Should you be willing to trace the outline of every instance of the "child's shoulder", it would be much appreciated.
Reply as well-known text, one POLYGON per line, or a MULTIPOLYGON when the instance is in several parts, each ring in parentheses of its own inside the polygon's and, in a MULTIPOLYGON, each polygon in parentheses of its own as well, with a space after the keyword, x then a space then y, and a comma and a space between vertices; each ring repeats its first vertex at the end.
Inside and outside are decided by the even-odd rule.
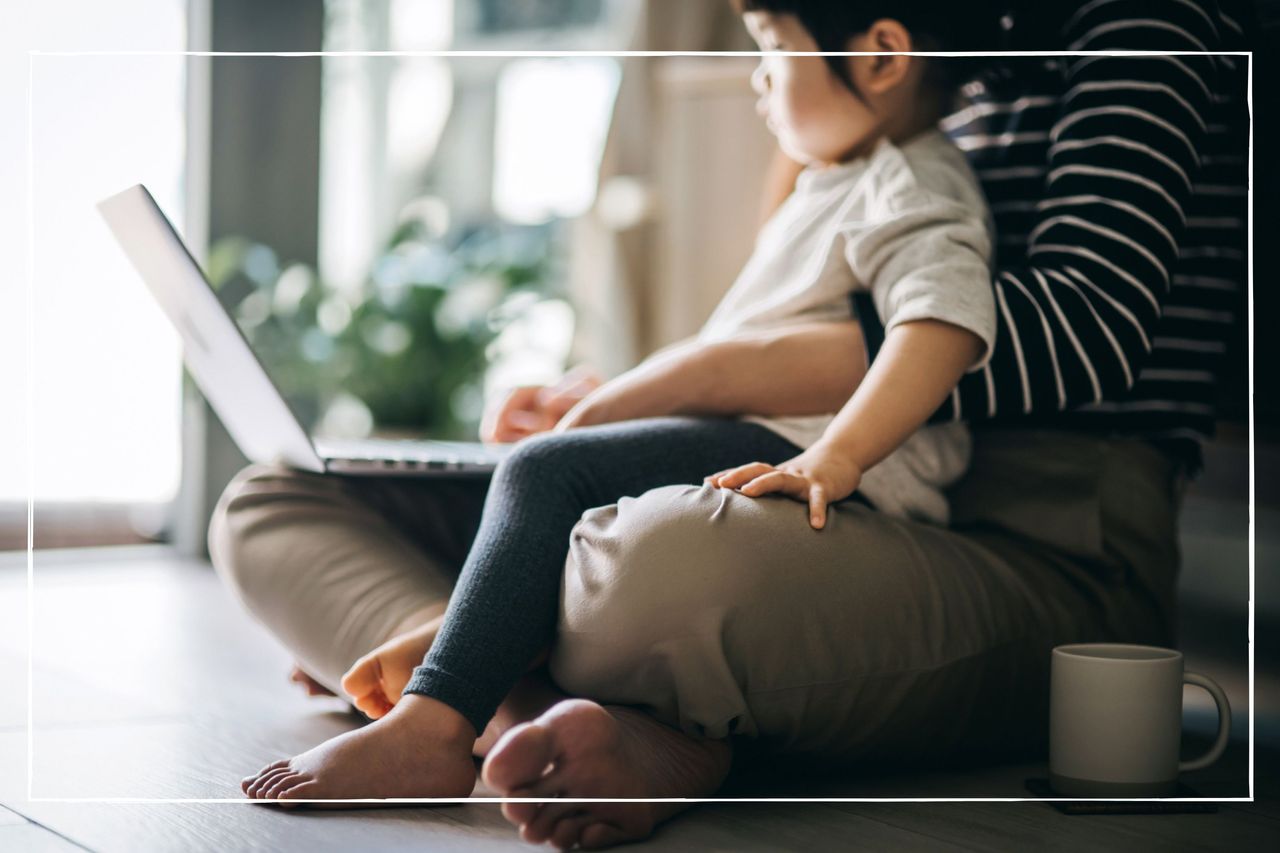
POLYGON ((864 185, 871 207, 886 211, 899 211, 925 205, 953 202, 972 208, 980 215, 985 209, 985 200, 979 183, 962 152, 940 130, 932 129, 924 132, 901 144, 883 141, 871 156, 864 185))

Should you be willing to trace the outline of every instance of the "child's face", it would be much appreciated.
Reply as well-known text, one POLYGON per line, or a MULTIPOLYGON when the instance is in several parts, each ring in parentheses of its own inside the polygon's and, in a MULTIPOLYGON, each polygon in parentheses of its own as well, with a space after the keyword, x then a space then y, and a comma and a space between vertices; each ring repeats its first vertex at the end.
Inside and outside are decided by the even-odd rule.
MULTIPOLYGON (((753 11, 743 14, 745 25, 761 50, 766 52, 752 77, 753 88, 761 95, 756 108, 787 155, 802 163, 833 163, 848 159, 859 152, 878 127, 877 117, 870 107, 854 96, 845 83, 834 74, 823 57, 781 56, 769 52, 780 51, 817 52, 818 47, 815 40, 794 15, 753 11)), ((857 50, 855 38, 848 49, 857 50)))

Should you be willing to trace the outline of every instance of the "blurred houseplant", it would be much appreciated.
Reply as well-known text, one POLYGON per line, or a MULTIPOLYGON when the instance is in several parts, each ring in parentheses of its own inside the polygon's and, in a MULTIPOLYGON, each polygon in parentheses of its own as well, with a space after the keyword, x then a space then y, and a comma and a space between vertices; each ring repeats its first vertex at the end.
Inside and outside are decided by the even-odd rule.
POLYGON ((483 382, 488 356, 502 330, 554 298, 551 292, 554 241, 551 226, 487 226, 447 242, 422 218, 412 218, 397 228, 360 287, 341 289, 325 285, 303 264, 282 265, 271 248, 240 238, 221 239, 211 250, 207 268, 212 285, 304 425, 329 436, 358 437, 371 433, 473 439, 483 404, 483 382))

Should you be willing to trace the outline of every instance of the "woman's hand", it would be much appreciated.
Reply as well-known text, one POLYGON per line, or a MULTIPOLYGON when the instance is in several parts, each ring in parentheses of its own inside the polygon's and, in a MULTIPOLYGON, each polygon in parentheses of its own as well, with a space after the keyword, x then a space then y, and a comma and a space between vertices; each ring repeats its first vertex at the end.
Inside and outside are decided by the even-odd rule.
POLYGON ((493 443, 515 442, 525 437, 552 429, 571 409, 602 384, 601 378, 589 369, 578 367, 567 372, 558 383, 550 386, 523 386, 514 389, 488 408, 481 423, 480 436, 483 441, 493 443))
POLYGON ((719 488, 732 488, 752 498, 772 493, 780 493, 809 505, 811 527, 821 529, 825 526, 828 505, 848 497, 858 488, 863 472, 848 454, 831 444, 819 441, 801 454, 776 466, 756 462, 719 472, 706 479, 710 484, 719 488))

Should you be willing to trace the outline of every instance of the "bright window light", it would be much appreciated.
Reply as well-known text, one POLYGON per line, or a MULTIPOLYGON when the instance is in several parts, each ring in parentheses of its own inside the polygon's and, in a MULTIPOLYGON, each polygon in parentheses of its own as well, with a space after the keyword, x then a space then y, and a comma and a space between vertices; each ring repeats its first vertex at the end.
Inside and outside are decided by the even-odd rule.
POLYGON ((537 59, 513 61, 504 68, 497 87, 493 205, 500 216, 517 223, 536 224, 557 217, 574 217, 588 210, 594 198, 601 155, 619 78, 618 64, 612 59, 537 59))
POLYGON ((434 50, 446 48, 452 38, 454 23, 454 2, 450 0, 434 0, 425 3, 420 0, 391 0, 389 36, 391 50, 434 50))
MULTIPOLYGON (((178 485, 181 400, 180 353, 177 338, 94 208, 96 201, 138 182, 145 183, 178 227, 182 229, 184 150, 184 58, 180 56, 48 56, 34 59, 32 85, 34 161, 33 379, 35 407, 31 452, 34 459, 33 491, 37 501, 69 500, 160 502, 172 499, 178 485)), ((136 30, 145 23, 147 48, 181 50, 185 43, 184 4, 170 0, 124 0, 100 18, 92 45, 72 34, 73 47, 108 49, 137 45, 136 30)), ((5 450, 22 444, 8 440, 14 430, 25 431, 25 417, 0 418, 0 501, 26 499, 26 461, 5 450)), ((63 3, 38 4, 46 48, 58 49, 56 19, 69 16, 63 3)))

